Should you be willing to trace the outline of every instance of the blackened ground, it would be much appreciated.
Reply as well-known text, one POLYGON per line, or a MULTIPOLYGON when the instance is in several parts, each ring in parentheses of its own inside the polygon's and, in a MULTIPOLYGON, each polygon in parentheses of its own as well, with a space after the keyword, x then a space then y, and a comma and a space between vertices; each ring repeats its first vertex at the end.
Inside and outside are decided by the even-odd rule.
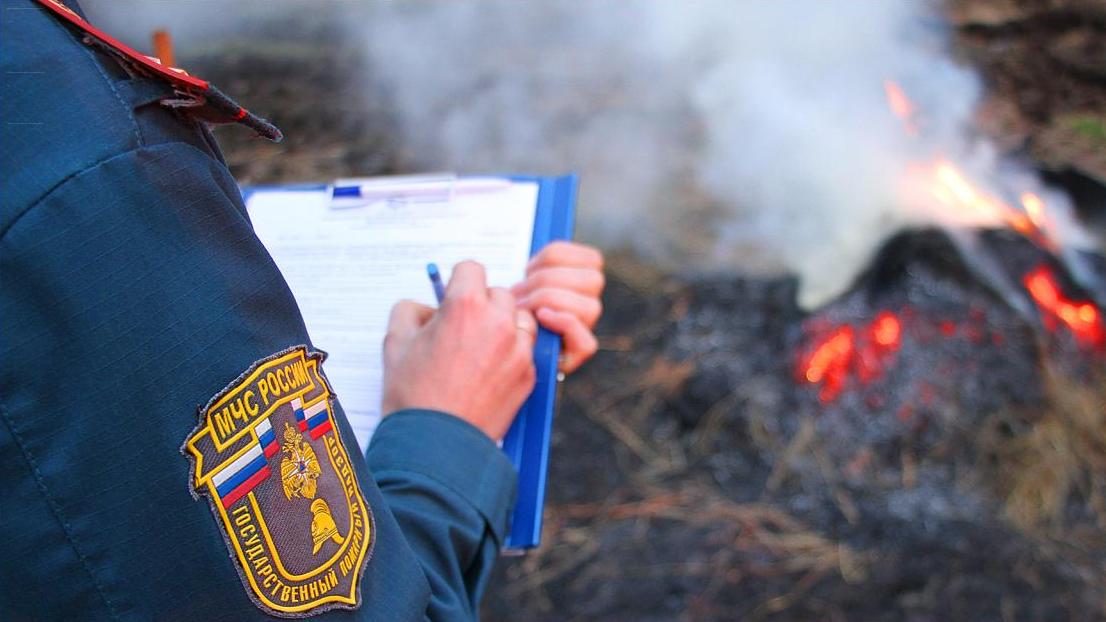
MULTIPOLYGON (((699 277, 659 280, 640 267, 615 260, 600 332, 604 349, 583 374, 569 381, 556 427, 544 548, 523 559, 505 560, 484 606, 487 619, 744 619, 985 620, 1100 619, 1103 615, 1103 532, 1093 507, 1094 487, 1050 478, 1040 486, 1068 486, 1056 515, 1016 515, 1030 470, 1057 467, 1027 439, 1056 423, 1043 365, 1095 370, 1101 383, 1102 356, 1035 329, 1033 323, 973 274, 953 243, 941 232, 904 233, 883 248, 878 265, 840 299, 808 317, 796 307, 794 281, 699 277), (863 383, 853 376, 838 398, 823 403, 816 388, 796 378, 798 355, 823 326, 865 325, 881 311, 896 312, 902 323, 902 345, 881 377, 863 383), (1046 360, 1045 347, 1064 353, 1062 363, 1046 360)), ((1059 465, 1071 480, 1095 480, 1091 461, 1059 465)), ((1095 394, 1099 411, 1105 407, 1101 387, 1078 380, 1072 385, 1095 394)), ((1098 434, 1106 432, 1100 417, 1090 424, 1098 434)))
POLYGON ((331 6, 316 13, 296 12, 294 25, 287 14, 276 14, 249 24, 230 41, 181 49, 181 64, 219 87, 241 104, 284 130, 285 140, 276 145, 235 124, 213 128, 234 175, 241 185, 302 182, 313 183, 345 176, 367 176, 397 173, 404 167, 386 92, 365 84, 366 71, 361 50, 347 41, 347 27, 336 21, 342 13, 331 6))

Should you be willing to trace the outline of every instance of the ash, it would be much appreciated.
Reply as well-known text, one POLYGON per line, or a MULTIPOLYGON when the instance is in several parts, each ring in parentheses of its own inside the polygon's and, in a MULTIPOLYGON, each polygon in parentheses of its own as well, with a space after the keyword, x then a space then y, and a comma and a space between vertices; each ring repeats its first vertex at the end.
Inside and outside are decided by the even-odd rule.
MULTIPOLYGON (((1099 509, 1101 444, 1078 448, 1080 435, 1106 432, 1102 351, 1082 346, 1061 330, 1045 331, 1028 300, 1012 301, 983 278, 946 234, 932 230, 902 233, 887 244, 846 295, 808 315, 797 306, 795 279, 752 279, 729 276, 658 276, 633 263, 615 261, 600 333, 604 349, 580 376, 569 381, 557 423, 544 538, 552 545, 503 565, 484 607, 488 619, 862 619, 867 620, 1100 619, 1105 584, 1103 530, 1099 509), (805 351, 823 335, 843 325, 855 327, 858 342, 877 316, 890 313, 898 322, 897 348, 866 368, 854 360, 838 393, 829 395, 800 374, 805 351), (1069 402, 1078 393, 1089 401, 1069 402)), ((980 241, 1011 273, 1050 258, 1029 243, 1005 232, 985 232, 980 241)))

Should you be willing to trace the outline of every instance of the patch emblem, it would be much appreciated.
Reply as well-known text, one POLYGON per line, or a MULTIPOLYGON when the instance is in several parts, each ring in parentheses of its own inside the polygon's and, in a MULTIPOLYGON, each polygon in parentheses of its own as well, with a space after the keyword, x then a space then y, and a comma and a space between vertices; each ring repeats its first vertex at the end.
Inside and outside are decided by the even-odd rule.
POLYGON ((360 605, 359 578, 376 541, 373 515, 362 494, 332 413, 332 393, 319 367, 326 355, 298 346, 257 362, 199 411, 199 423, 181 449, 192 462, 191 489, 194 497, 206 496, 221 526, 244 586, 254 603, 266 613, 283 617, 303 617, 335 608, 355 609, 360 605))

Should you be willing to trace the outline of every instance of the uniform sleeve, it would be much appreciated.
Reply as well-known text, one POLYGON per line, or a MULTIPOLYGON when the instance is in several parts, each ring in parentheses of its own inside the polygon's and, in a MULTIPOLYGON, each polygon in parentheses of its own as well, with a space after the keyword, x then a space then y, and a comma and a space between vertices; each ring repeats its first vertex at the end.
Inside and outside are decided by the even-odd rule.
POLYGON ((432 592, 426 618, 433 620, 468 620, 477 618, 480 598, 505 536, 516 487, 516 475, 507 457, 485 434, 461 419, 444 413, 427 410, 404 410, 386 417, 377 429, 366 454, 368 465, 384 498, 424 571, 432 592))

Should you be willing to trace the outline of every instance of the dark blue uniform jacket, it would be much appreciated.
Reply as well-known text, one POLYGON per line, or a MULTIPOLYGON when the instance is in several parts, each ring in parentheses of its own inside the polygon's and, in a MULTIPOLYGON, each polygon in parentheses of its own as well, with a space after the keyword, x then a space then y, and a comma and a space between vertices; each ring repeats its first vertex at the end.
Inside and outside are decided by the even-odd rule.
MULTIPOLYGON (((168 88, 153 79, 128 77, 113 59, 81 42, 81 35, 29 0, 2 0, 2 78, 0 266, 0 620, 271 620, 251 600, 208 502, 190 494, 190 465, 181 452, 182 442, 196 425, 198 409, 258 360, 310 340, 294 300, 278 270, 254 234, 237 187, 207 129, 159 105, 168 88)), ((476 618, 480 594, 503 537, 514 489, 514 473, 504 455, 479 431, 456 418, 429 411, 405 411, 384 419, 366 455, 360 455, 338 400, 333 411, 364 496, 375 516, 375 544, 362 575, 360 608, 323 612, 325 619, 396 620, 476 618)))

